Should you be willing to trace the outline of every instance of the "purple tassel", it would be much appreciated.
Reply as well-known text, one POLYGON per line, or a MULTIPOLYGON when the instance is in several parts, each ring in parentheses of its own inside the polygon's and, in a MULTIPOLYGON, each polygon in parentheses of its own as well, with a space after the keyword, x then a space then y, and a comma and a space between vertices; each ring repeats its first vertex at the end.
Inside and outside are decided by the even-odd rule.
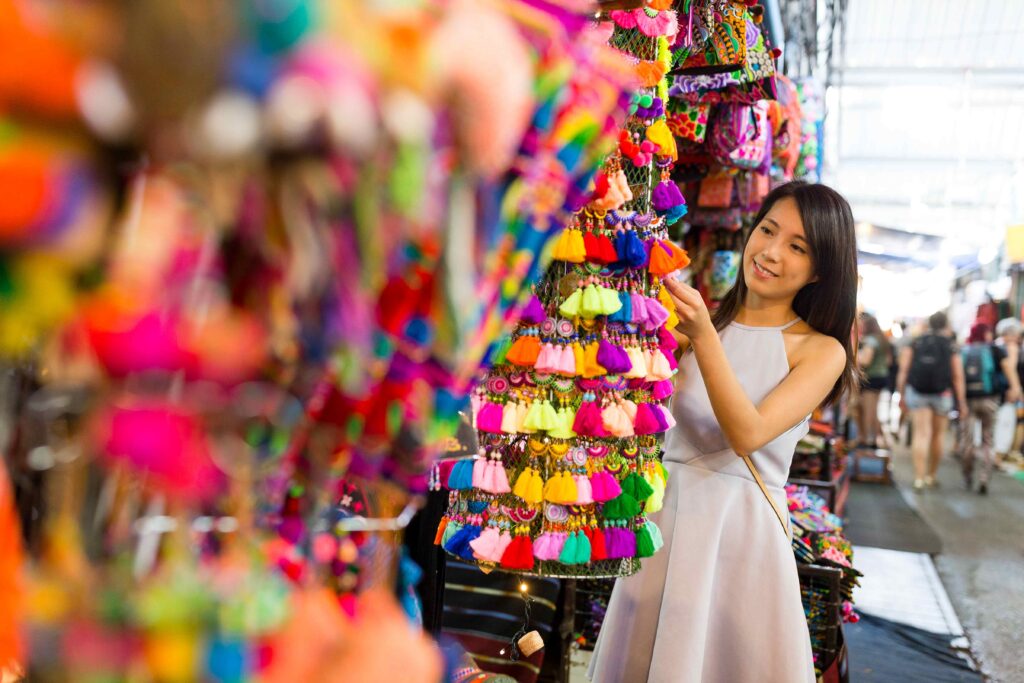
POLYGON ((525 307, 521 316, 521 321, 531 324, 536 325, 543 323, 546 319, 547 315, 541 302, 534 294, 525 307))
POLYGON ((646 298, 639 294, 634 293, 630 295, 632 315, 632 322, 639 324, 644 323, 648 318, 646 303, 646 298))
POLYGON ((667 414, 663 406, 655 404, 651 406, 651 411, 655 418, 658 424, 658 431, 663 432, 668 431, 670 425, 666 416, 667 414))
POLYGON ((608 371, 609 374, 620 374, 626 372, 631 369, 632 365, 628 357, 624 351, 606 340, 602 339, 599 343, 599 347, 597 355, 597 362, 608 371))
POLYGON ((646 296, 645 301, 647 316, 646 327, 650 330, 661 328, 669 317, 669 313, 665 307, 658 301, 646 296))
POLYGON ((662 182, 654 189, 651 199, 653 209, 659 213, 669 211, 674 208, 681 205, 685 205, 685 201, 677 185, 673 182, 667 180, 662 182))

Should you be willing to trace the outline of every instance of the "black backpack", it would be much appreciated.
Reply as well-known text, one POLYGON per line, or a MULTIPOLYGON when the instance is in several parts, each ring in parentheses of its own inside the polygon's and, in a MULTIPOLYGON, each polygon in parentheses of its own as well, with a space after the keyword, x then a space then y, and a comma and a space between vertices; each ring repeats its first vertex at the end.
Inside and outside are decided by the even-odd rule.
POLYGON ((949 338, 934 334, 927 334, 914 341, 912 345, 913 355, 908 380, 910 385, 921 394, 941 394, 952 387, 951 359, 952 355, 952 342, 949 338))

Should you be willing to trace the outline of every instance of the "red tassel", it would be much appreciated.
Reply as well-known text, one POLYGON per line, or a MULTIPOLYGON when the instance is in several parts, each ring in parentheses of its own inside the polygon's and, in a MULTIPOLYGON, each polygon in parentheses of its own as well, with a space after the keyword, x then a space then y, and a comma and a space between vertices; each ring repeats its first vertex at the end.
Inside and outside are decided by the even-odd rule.
POLYGON ((415 310, 418 298, 415 290, 403 277, 393 276, 384 287, 378 300, 377 311, 378 322, 384 330, 393 335, 398 335, 403 332, 408 321, 412 316, 415 310))
POLYGON ((604 560, 608 557, 606 546, 606 540, 603 531, 598 528, 591 529, 586 529, 589 538, 591 543, 591 561, 604 560))
POLYGON ((501 561, 502 566, 509 569, 531 570, 534 566, 534 558, 532 550, 532 543, 528 535, 519 535, 514 538, 502 556, 501 561))
POLYGON ((619 261, 619 255, 610 237, 606 234, 602 234, 598 237, 600 258, 596 259, 601 263, 608 264, 619 261))
POLYGON ((601 246, 597 235, 587 230, 584 234, 584 245, 587 258, 588 261, 600 262, 601 253, 600 248, 601 246))

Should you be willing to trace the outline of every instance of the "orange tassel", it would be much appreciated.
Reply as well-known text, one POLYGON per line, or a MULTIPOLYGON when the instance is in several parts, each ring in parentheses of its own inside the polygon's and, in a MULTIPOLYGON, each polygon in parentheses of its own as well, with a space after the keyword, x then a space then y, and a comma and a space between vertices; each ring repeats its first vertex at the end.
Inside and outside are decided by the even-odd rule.
POLYGON ((541 349, 541 343, 538 337, 528 335, 524 335, 516 339, 506 356, 506 360, 511 363, 522 366, 531 367, 535 364, 541 349))
POLYGON ((439 524, 436 534, 435 533, 434 545, 441 545, 442 540, 445 529, 448 525, 449 519, 447 516, 444 516, 439 524))

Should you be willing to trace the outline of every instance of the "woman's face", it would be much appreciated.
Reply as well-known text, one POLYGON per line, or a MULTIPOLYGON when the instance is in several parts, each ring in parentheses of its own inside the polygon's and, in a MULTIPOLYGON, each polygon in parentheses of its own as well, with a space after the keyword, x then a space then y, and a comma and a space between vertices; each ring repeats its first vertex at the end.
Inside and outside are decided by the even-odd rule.
POLYGON ((786 196, 774 204, 759 224, 755 226, 747 243, 743 257, 744 276, 749 291, 767 299, 791 298, 803 287, 816 279, 802 220, 795 199, 786 196))

